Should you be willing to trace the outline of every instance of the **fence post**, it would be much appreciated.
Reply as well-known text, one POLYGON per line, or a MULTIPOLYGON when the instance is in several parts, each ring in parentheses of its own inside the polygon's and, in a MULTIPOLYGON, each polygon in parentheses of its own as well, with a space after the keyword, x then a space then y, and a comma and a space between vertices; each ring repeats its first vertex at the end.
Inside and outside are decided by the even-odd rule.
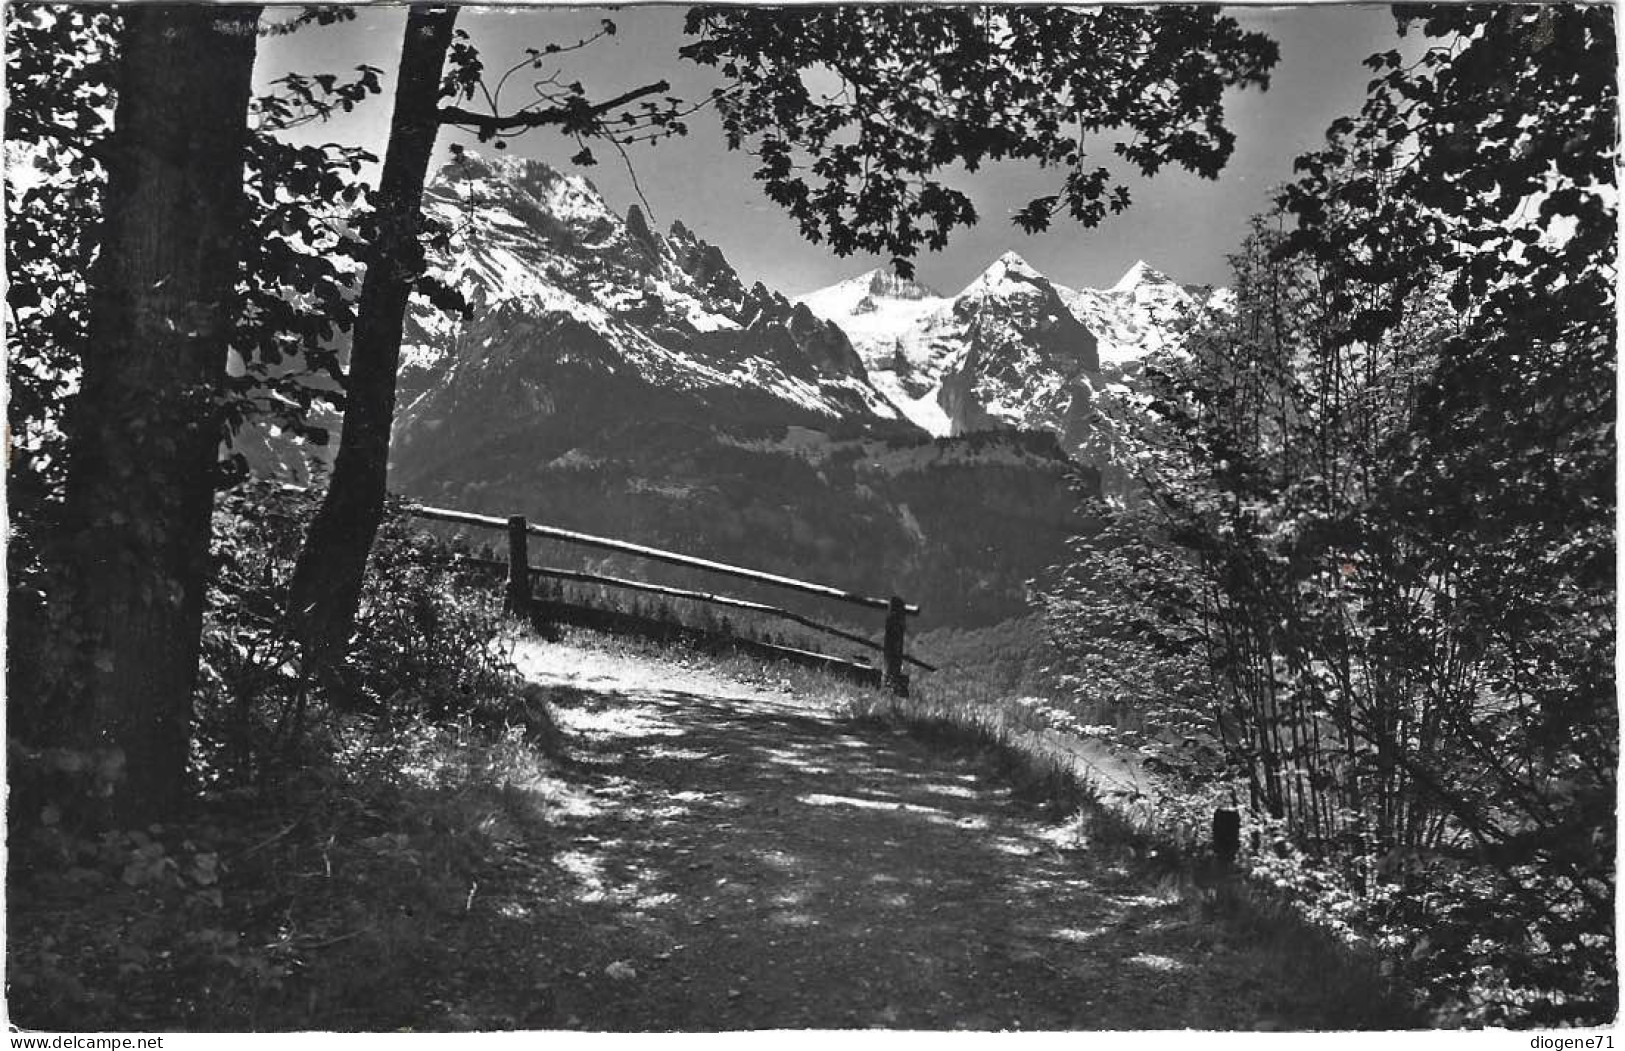
POLYGON ((905 648, 906 612, 904 599, 892 595, 889 604, 883 643, 882 686, 898 696, 907 696, 909 680, 903 669, 905 648))
POLYGON ((1219 808, 1214 811, 1212 822, 1212 848, 1215 855, 1227 866, 1233 864, 1240 848, 1240 814, 1235 808, 1219 808))
POLYGON ((508 518, 508 575, 506 589, 506 612, 516 617, 526 618, 530 612, 531 600, 530 577, 528 558, 528 535, 526 517, 515 515, 508 518))

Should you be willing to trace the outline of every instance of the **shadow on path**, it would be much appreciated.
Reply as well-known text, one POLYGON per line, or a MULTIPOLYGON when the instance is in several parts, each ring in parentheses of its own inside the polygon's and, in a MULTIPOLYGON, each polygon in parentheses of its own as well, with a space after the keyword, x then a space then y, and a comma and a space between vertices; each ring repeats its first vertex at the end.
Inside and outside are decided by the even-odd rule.
POLYGON ((783 694, 711 678, 705 673, 537 642, 517 655, 526 676, 549 691, 574 759, 566 790, 540 784, 513 804, 535 810, 526 841, 508 844, 502 864, 483 878, 477 911, 489 930, 490 1003, 468 1005, 476 1017, 503 1018, 520 1027, 639 1031, 885 1027, 903 1029, 1225 1029, 1338 1027, 1336 1019, 1299 1017, 1305 1008, 1277 1001, 1265 980, 1237 966, 1237 949, 1189 902, 1147 890, 1107 852, 1092 850, 1079 824, 1056 826, 1017 801, 978 760, 933 749, 900 733, 862 729, 783 694))

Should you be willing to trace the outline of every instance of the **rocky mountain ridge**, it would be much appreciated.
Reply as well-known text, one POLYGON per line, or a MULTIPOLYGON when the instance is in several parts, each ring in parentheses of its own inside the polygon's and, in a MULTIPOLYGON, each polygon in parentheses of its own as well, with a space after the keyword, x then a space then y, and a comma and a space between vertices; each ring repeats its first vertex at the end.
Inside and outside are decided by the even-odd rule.
MULTIPOLYGON (((861 356, 841 328, 733 270, 721 251, 678 222, 662 235, 636 206, 620 216, 585 180, 530 161, 488 161, 469 153, 433 178, 425 209, 447 234, 432 261, 440 278, 461 291, 471 309, 459 318, 416 303, 409 321, 391 466, 391 487, 417 499, 489 514, 512 514, 877 594, 904 594, 928 609, 923 624, 988 624, 1027 611, 1027 583, 1060 560, 1078 524, 1074 487, 1095 483, 1050 434, 1018 431, 933 439, 871 382, 861 356)), ((539 561, 698 585, 663 570, 566 548, 535 553, 539 561)), ((890 300, 930 294, 884 279, 874 289, 890 300)))
POLYGON ((1071 288, 1053 282, 1014 252, 1006 252, 953 297, 877 269, 795 299, 814 314, 844 329, 874 381, 918 425, 939 437, 995 427, 1042 427, 1067 436, 1080 428, 1085 408, 1114 385, 1127 390, 1145 358, 1178 350, 1183 332, 1206 311, 1225 308, 1225 291, 1179 284, 1140 260, 1109 289, 1071 288))
POLYGON ((717 250, 678 222, 666 236, 653 231, 637 205, 622 219, 579 175, 564 175, 535 160, 483 158, 467 152, 437 175, 425 192, 425 212, 448 232, 449 248, 437 261, 437 277, 462 291, 472 310, 466 322, 428 310, 414 311, 408 322, 403 358, 401 435, 411 436, 415 421, 436 419, 445 408, 443 394, 461 369, 490 366, 489 348, 513 337, 512 324, 550 338, 531 339, 514 386, 528 389, 531 412, 547 411, 549 376, 573 371, 618 376, 737 405, 744 402, 771 416, 782 401, 790 414, 874 424, 901 423, 900 414, 868 381, 861 361, 840 329, 758 283, 748 289, 717 250))

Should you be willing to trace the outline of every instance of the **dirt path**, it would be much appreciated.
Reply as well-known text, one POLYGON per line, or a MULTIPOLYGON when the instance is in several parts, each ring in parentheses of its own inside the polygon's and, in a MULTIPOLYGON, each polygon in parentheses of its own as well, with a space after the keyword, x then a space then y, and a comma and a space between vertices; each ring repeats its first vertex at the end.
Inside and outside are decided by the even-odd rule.
POLYGON ((973 757, 944 754, 902 734, 862 729, 779 690, 727 681, 710 671, 555 644, 526 643, 516 655, 523 674, 548 690, 569 740, 573 769, 530 801, 547 812, 536 839, 510 845, 504 863, 481 879, 478 901, 489 952, 470 965, 487 1001, 463 1006, 473 1020, 529 1028, 646 1031, 821 1028, 968 1029, 1322 1028, 1339 1023, 1280 1000, 1268 976, 1240 963, 1245 950, 1189 902, 1156 890, 1086 842, 1075 826, 1055 825, 1021 804, 973 757))

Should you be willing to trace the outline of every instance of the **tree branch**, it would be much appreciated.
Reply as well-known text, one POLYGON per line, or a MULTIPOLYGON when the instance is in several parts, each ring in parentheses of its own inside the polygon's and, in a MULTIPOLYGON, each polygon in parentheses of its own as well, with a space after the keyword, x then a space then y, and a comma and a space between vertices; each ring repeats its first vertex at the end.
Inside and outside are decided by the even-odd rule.
POLYGON ((565 106, 540 111, 515 113, 505 116, 494 114, 480 114, 455 106, 440 107, 439 122, 475 129, 484 137, 508 131, 562 123, 583 118, 594 118, 645 96, 670 91, 670 84, 662 80, 629 91, 607 101, 578 109, 565 106))

